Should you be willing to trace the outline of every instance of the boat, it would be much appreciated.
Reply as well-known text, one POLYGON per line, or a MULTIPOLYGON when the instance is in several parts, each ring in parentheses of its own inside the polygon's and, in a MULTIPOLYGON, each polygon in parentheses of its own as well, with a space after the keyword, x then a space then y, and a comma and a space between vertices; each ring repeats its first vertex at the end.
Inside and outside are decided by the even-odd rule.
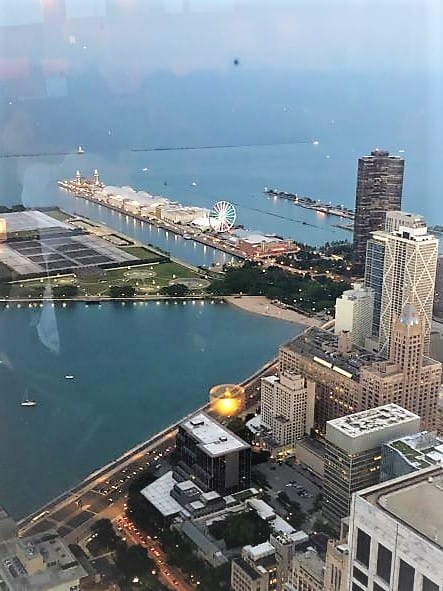
POLYGON ((70 380, 70 379, 74 379, 74 376, 72 375, 65 375, 65 379, 70 380))
POLYGON ((28 399, 24 399, 20 404, 24 407, 33 407, 37 405, 37 402, 33 400, 28 399))
POLYGON ((183 237, 185 240, 189 240, 193 238, 192 237, 190 234, 186 233, 185 234, 184 232, 183 237))
POLYGON ((148 172, 150 170, 146 167, 145 167, 141 170, 144 172, 148 172))
POLYGON ((84 154, 85 151, 84 150, 82 146, 80 145, 79 145, 77 150, 77 154, 84 154))
POLYGON ((192 180, 191 185, 192 187, 196 187, 197 186, 197 182, 193 181, 192 180))

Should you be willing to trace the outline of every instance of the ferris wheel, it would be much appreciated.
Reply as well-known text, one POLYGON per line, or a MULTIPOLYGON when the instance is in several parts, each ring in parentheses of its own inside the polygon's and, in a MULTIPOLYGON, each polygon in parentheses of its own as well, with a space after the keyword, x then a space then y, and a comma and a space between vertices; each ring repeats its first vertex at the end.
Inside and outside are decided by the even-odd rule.
POLYGON ((225 232, 230 230, 233 228, 236 218, 236 210, 233 204, 226 201, 217 201, 209 214, 209 220, 211 228, 217 232, 225 232))

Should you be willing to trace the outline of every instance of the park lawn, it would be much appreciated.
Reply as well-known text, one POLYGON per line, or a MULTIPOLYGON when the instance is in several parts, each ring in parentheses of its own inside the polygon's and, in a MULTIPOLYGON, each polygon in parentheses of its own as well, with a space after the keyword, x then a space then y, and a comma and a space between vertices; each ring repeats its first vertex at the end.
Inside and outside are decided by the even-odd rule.
POLYGON ((162 255, 158 254, 146 247, 142 246, 127 246, 123 247, 120 247, 120 249, 142 260, 156 261, 159 260, 162 255))
MULTIPOLYGON (((130 277, 127 276, 129 265, 124 267, 108 270, 99 275, 87 277, 73 278, 51 278, 50 282, 52 287, 70 284, 79 286, 79 296, 87 295, 92 296, 108 295, 109 286, 127 286, 131 285, 135 287, 138 294, 154 295, 163 287, 167 286, 173 279, 182 278, 199 278, 198 274, 174 262, 169 263, 151 264, 131 266, 130 272, 141 271, 153 272, 156 275, 144 278, 130 277), (145 290, 142 288, 150 288, 145 290)), ((48 283, 47 278, 42 283, 39 278, 33 281, 25 281, 20 289, 17 289, 16 296, 26 297, 30 295, 35 298, 35 289, 48 283)))
POLYGON ((44 213, 49 216, 59 221, 64 222, 65 222, 72 218, 72 215, 66 213, 59 209, 55 209, 51 210, 47 210, 42 213, 44 213))

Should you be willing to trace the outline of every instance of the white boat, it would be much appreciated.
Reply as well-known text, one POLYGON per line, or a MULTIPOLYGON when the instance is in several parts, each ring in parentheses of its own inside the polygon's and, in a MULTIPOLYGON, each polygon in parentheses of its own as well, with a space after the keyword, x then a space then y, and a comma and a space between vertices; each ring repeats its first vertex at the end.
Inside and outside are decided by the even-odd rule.
POLYGON ((191 185, 192 187, 196 187, 197 186, 197 182, 193 181, 192 180, 191 185))
POLYGON ((141 170, 144 172, 148 172, 150 170, 146 167, 145 167, 141 170))
POLYGON ((190 234, 186 233, 184 235, 183 233, 183 237, 185 240, 189 240, 193 238, 192 237, 190 234))
POLYGON ((65 379, 69 380, 74 379, 74 376, 72 375, 65 375, 65 379))
POLYGON ((32 407, 37 405, 37 402, 33 400, 26 399, 21 402, 21 406, 26 407, 32 407))
POLYGON ((77 151, 78 154, 83 154, 85 152, 82 146, 80 145, 79 144, 77 151))

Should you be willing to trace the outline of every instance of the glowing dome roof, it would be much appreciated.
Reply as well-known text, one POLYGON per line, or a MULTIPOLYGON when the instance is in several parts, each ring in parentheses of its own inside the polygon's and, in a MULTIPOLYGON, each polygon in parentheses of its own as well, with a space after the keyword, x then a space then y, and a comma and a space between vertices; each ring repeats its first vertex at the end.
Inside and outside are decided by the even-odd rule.
POLYGON ((419 324, 419 318, 417 317, 415 308, 412 304, 408 304, 404 306, 404 307, 399 319, 401 324, 408 326, 413 326, 419 324))

